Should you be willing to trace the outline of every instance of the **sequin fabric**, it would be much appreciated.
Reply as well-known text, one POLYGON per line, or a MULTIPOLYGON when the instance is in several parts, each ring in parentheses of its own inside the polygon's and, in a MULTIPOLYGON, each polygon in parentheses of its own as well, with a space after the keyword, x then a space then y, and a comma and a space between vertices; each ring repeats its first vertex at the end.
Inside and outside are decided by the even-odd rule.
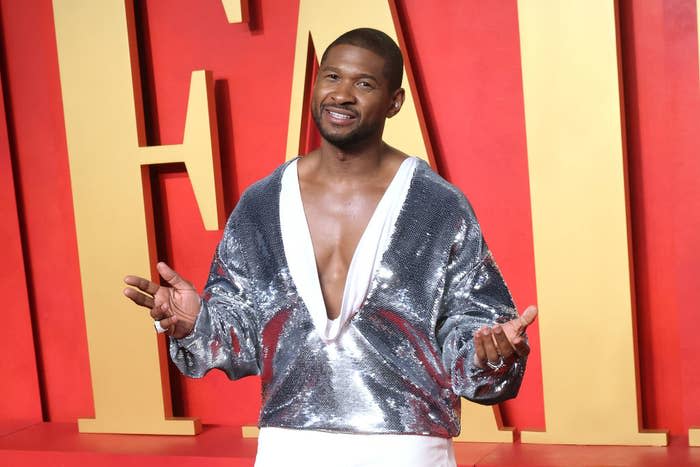
POLYGON ((493 404, 517 395, 525 367, 525 358, 515 359, 498 371, 474 367, 472 334, 481 327, 517 317, 511 296, 486 245, 473 212, 464 196, 421 161, 418 165, 388 247, 370 285, 366 299, 336 339, 324 344, 288 272, 279 224, 279 192, 284 165, 246 191, 230 217, 214 257, 199 316, 192 334, 182 339, 171 339, 170 356, 186 376, 201 377, 214 367, 222 370, 232 379, 259 374, 262 381, 262 403, 259 426, 265 426, 353 433, 400 433, 452 437, 460 431, 459 396, 484 404, 493 404))

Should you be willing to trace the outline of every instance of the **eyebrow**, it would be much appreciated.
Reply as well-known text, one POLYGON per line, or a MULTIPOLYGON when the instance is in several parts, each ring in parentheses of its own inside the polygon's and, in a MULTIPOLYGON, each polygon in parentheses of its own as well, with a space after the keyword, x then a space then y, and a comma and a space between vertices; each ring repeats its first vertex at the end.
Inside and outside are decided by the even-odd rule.
MULTIPOLYGON (((357 80, 358 79, 370 79, 378 83, 380 80, 375 76, 371 74, 366 73, 362 73, 358 75, 355 75, 357 80)), ((319 71, 332 71, 340 73, 342 73, 342 70, 336 67, 327 65, 324 65, 319 68, 319 71)))

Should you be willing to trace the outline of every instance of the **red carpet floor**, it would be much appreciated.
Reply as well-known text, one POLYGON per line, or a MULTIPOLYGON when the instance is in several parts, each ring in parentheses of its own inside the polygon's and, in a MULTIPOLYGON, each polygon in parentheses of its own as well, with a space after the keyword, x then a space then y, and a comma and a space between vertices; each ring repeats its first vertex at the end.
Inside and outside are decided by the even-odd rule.
MULTIPOLYGON (((124 466, 171 467, 225 467, 252 466, 256 448, 255 440, 240 438, 240 427, 222 426, 205 426, 203 433, 195 437, 79 434, 76 424, 52 423, 29 424, 19 422, 0 424, 0 467, 60 467, 120 467, 124 466)), ((687 437, 672 438, 668 447, 569 446, 555 445, 470 443, 458 443, 455 448, 458 464, 462 466, 668 466, 674 467, 700 466, 700 448, 687 447, 687 437)))

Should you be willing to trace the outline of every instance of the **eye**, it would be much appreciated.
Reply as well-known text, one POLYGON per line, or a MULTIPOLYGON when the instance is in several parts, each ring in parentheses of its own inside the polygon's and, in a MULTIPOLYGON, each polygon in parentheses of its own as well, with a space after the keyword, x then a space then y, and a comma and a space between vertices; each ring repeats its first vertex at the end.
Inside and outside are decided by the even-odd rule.
POLYGON ((374 88, 373 84, 370 81, 362 80, 357 83, 357 86, 363 89, 369 90, 374 89, 374 88))
POLYGON ((336 73, 331 72, 324 74, 324 78, 331 81, 336 81, 340 78, 339 77, 336 73))

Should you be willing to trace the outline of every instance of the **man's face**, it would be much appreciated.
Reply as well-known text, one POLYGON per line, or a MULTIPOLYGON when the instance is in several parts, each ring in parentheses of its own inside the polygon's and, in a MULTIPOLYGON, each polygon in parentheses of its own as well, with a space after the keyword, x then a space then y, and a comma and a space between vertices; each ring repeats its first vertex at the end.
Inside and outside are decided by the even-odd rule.
POLYGON ((389 91, 387 80, 384 75, 384 59, 370 51, 359 47, 343 44, 334 47, 328 51, 325 61, 321 64, 313 92, 311 107, 314 120, 323 138, 335 146, 342 149, 352 148, 373 140, 381 141, 385 120, 398 112, 403 101, 403 90, 389 91))

